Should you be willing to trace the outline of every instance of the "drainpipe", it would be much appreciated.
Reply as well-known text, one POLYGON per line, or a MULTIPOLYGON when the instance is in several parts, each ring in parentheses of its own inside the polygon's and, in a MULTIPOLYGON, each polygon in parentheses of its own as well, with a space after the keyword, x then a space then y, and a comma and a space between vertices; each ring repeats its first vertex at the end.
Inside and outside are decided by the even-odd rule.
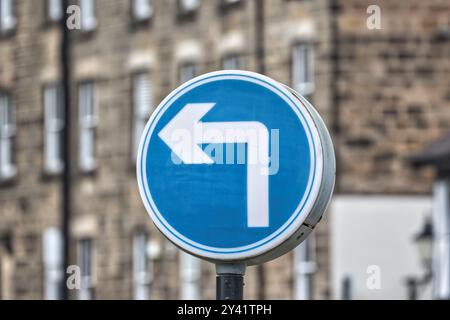
MULTIPOLYGON (((336 84, 339 77, 339 65, 340 43, 340 36, 338 19, 340 13, 339 0, 330 0, 330 7, 329 11, 330 17, 330 26, 331 48, 330 56, 331 58, 331 75, 330 79, 331 105, 331 121, 332 131, 336 142, 335 147, 336 164, 337 166, 336 170, 339 171, 340 157, 338 145, 340 130, 340 115, 339 92, 336 84)), ((339 193, 339 184, 336 180, 335 189, 335 193, 339 193)))
MULTIPOLYGON (((62 155, 64 166, 61 184, 60 205, 60 209, 63 240, 62 252, 63 270, 64 276, 61 285, 61 296, 63 300, 69 300, 69 291, 66 285, 67 281, 67 275, 66 271, 70 263, 70 227, 71 205, 72 200, 71 195, 71 138, 70 131, 71 129, 70 116, 70 48, 69 31, 66 26, 66 12, 60 21, 61 37, 60 57, 61 77, 61 83, 62 97, 64 109, 64 126, 62 135, 63 155, 62 155)), ((62 0, 61 4, 65 13, 69 5, 68 0, 62 0)))
MULTIPOLYGON (((265 55, 264 32, 265 28, 264 9, 264 0, 254 0, 255 12, 255 51, 256 67, 256 71, 261 74, 265 74, 265 55)), ((263 264, 257 266, 257 299, 262 300, 266 299, 266 284, 265 269, 263 264)))

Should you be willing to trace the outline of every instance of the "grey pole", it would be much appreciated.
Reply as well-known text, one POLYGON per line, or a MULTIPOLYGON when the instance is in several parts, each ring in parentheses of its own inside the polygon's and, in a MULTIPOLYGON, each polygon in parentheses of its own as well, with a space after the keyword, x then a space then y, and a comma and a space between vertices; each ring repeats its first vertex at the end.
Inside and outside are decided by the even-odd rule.
POLYGON ((243 300, 244 274, 245 276, 246 265, 243 263, 220 263, 216 265, 216 300, 243 300))

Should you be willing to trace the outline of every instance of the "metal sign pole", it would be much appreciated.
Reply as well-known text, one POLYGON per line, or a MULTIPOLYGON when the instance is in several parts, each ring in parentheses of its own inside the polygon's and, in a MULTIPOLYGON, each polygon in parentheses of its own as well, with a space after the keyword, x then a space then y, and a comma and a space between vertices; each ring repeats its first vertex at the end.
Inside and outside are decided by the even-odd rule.
POLYGON ((216 300, 243 300, 243 296, 244 278, 245 273, 246 265, 242 263, 217 263, 216 266, 216 300))

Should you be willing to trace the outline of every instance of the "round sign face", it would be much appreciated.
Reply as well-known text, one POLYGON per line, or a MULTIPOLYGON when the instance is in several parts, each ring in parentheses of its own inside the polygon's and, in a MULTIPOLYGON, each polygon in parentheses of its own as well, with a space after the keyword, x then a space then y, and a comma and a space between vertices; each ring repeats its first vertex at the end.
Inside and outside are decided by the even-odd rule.
POLYGON ((193 79, 175 90, 162 101, 149 120, 142 136, 137 161, 137 176, 140 193, 146 208, 156 226, 169 240, 182 249, 194 255, 215 262, 239 261, 254 264, 272 259, 292 249, 306 237, 321 217, 331 197, 335 169, 333 148, 325 127, 316 113, 288 88, 269 78, 255 73, 243 71, 220 71, 206 74, 193 79))

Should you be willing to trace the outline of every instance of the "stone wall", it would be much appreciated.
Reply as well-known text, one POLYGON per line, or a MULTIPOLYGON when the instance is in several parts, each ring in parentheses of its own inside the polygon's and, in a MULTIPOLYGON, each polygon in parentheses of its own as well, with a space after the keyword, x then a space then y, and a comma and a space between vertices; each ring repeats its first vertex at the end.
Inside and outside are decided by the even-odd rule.
MULTIPOLYGON (((132 238, 136 229, 147 229, 151 239, 160 245, 163 253, 152 262, 155 276, 151 288, 151 298, 174 299, 179 297, 179 268, 177 250, 166 241, 151 223, 138 195, 131 150, 132 107, 131 102, 132 75, 138 71, 148 71, 151 76, 155 106, 179 84, 179 66, 186 62, 195 62, 199 74, 220 69, 222 59, 231 54, 242 55, 246 70, 257 70, 255 1, 249 0, 224 8, 216 1, 202 1, 201 8, 192 16, 178 16, 176 0, 154 1, 154 15, 148 22, 137 24, 130 18, 130 1, 96 0, 98 28, 88 33, 71 31, 71 83, 73 214, 71 223, 72 263, 77 264, 77 240, 88 237, 94 239, 96 279, 95 297, 103 299, 128 299, 132 297, 132 238), (96 132, 97 169, 87 175, 78 169, 78 84, 87 80, 95 81, 99 120, 96 132)), ((264 42, 266 75, 291 86, 291 47, 300 40, 314 43, 316 89, 311 99, 331 129, 338 153, 338 171, 337 188, 339 193, 403 194, 430 192, 431 176, 429 171, 413 172, 405 160, 429 142, 450 129, 449 41, 448 36, 450 6, 444 1, 396 1, 266 0, 264 9, 264 42), (382 29, 368 30, 366 9, 372 3, 381 7, 382 29)), ((17 0, 18 25, 14 33, 0 38, 0 89, 11 92, 16 105, 17 131, 14 153, 19 173, 14 180, 0 186, 0 244, 12 242, 13 284, 9 298, 43 298, 42 233, 46 228, 59 225, 60 178, 46 175, 43 170, 43 117, 42 86, 60 81, 59 56, 60 33, 57 25, 45 23, 43 1, 17 0)), ((293 257, 289 254, 265 265, 266 298, 288 299, 293 297, 293 257)), ((315 298, 329 298, 328 221, 325 217, 315 234, 318 269, 315 278, 315 298)), ((214 267, 204 262, 200 285, 202 298, 213 299, 215 294, 214 267)), ((257 269, 250 267, 246 279, 246 298, 258 298, 257 269)))

